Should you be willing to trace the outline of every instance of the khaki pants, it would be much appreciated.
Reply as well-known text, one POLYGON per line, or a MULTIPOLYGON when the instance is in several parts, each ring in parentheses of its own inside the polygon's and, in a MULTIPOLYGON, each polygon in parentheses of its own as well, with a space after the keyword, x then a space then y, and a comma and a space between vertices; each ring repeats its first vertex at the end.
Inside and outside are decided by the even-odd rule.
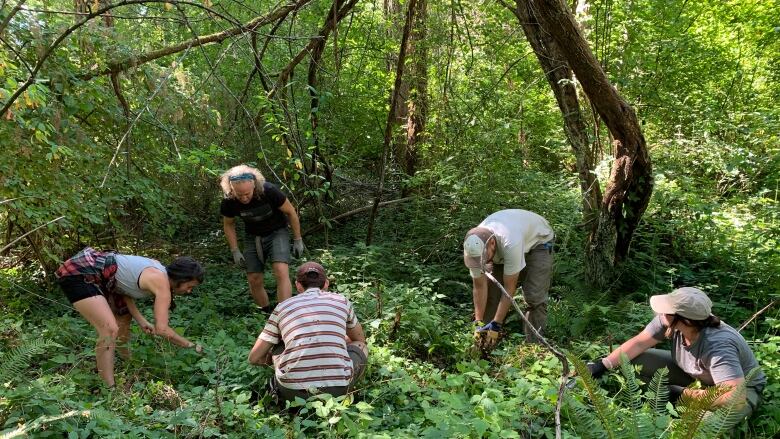
MULTIPOLYGON (((518 283, 522 288, 523 297, 526 304, 526 317, 542 335, 547 321, 547 305, 553 268, 553 253, 551 248, 546 248, 542 245, 538 245, 526 254, 526 266, 519 274, 518 283)), ((486 323, 492 320, 495 314, 497 306, 502 296, 500 289, 488 280, 488 296, 484 316, 486 323)), ((503 264, 494 264, 492 274, 503 286, 503 264)), ((524 330, 527 342, 532 343, 538 342, 524 322, 524 330)), ((515 293, 507 291, 511 294, 515 293)))

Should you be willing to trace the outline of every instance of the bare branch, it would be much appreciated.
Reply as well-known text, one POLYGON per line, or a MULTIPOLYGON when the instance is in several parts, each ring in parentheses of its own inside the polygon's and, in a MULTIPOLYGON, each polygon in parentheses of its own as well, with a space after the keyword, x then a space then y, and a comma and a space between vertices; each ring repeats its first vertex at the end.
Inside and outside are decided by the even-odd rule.
MULTIPOLYGON (((345 218, 350 217, 362 212, 369 210, 373 208, 373 204, 369 204, 369 205, 352 210, 338 215, 327 220, 327 222, 334 222, 345 218)), ((386 201, 379 203, 379 207, 383 207, 403 202, 409 201, 415 198, 413 195, 409 197, 401 198, 393 200, 386 201)), ((321 229, 325 227, 325 223, 321 223, 303 232, 302 235, 306 236, 321 229)))
POLYGON ((33 84, 38 73, 48 58, 61 43, 71 34, 94 18, 104 15, 109 11, 118 7, 137 4, 154 3, 177 3, 185 4, 209 10, 199 4, 187 1, 173 0, 122 0, 116 3, 108 5, 86 15, 80 20, 68 28, 50 45, 39 59, 26 81, 8 99, 0 110, 0 118, 4 117, 12 105, 19 97, 23 93, 33 84))
POLYGON ((0 36, 15 15, 22 7, 27 0, 20 0, 17 5, 13 8, 0 24, 0 36))
POLYGON ((303 60, 305 56, 313 51, 319 44, 323 44, 336 23, 345 17, 350 10, 354 7, 358 0, 351 0, 339 10, 336 21, 332 18, 333 8, 326 19, 324 24, 317 36, 311 38, 310 43, 294 57, 281 72, 277 81, 273 89, 268 93, 268 97, 272 98, 280 89, 284 87, 293 69, 303 60))
POLYGON ((25 233, 14 240, 0 250, 0 254, 11 248, 15 243, 23 239, 38 230, 48 225, 58 221, 64 218, 64 216, 59 216, 61 217, 56 218, 25 233))
POLYGON ((299 9, 312 0, 299 0, 294 3, 289 3, 260 17, 258 17, 246 23, 224 31, 197 37, 187 41, 171 46, 156 50, 137 56, 130 57, 122 60, 117 60, 109 62, 108 67, 98 72, 90 72, 82 75, 81 78, 88 80, 97 76, 123 71, 162 57, 177 53, 190 47, 194 47, 217 43, 234 36, 248 32, 252 32, 259 27, 277 20, 281 17, 287 15, 290 11, 299 9))

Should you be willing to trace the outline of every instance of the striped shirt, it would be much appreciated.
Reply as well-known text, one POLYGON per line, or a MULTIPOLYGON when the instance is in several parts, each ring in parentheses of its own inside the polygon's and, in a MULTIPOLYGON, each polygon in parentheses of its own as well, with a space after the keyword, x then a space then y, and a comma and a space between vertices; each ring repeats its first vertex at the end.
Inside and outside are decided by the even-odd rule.
POLYGON ((274 345, 284 342, 285 349, 276 360, 276 377, 281 385, 290 389, 306 390, 312 388, 337 387, 348 385, 353 373, 353 365, 346 346, 346 328, 354 328, 358 322, 352 305, 343 295, 322 291, 317 288, 310 288, 304 292, 279 304, 269 318, 259 338, 274 345))

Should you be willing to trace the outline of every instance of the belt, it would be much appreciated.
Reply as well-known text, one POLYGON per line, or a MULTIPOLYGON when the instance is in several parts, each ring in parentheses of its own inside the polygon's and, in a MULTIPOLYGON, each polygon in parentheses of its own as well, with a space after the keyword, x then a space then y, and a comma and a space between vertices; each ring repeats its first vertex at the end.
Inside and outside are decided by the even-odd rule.
POLYGON ((554 239, 544 243, 540 243, 536 245, 531 249, 533 250, 540 249, 544 249, 550 251, 552 251, 554 244, 554 239))

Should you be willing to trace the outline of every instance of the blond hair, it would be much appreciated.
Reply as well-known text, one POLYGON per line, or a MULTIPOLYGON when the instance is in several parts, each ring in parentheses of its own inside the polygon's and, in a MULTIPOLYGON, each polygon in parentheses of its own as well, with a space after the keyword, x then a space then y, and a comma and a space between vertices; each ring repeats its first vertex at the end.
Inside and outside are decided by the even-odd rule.
POLYGON ((265 178, 258 169, 242 164, 229 169, 221 175, 219 183, 224 195, 225 199, 232 199, 236 198, 233 188, 233 184, 243 181, 253 181, 254 185, 254 198, 259 198, 263 193, 263 186, 265 182, 265 178), (248 177, 235 181, 231 181, 231 179, 245 175, 248 177), (255 178, 250 178, 251 176, 255 178))

